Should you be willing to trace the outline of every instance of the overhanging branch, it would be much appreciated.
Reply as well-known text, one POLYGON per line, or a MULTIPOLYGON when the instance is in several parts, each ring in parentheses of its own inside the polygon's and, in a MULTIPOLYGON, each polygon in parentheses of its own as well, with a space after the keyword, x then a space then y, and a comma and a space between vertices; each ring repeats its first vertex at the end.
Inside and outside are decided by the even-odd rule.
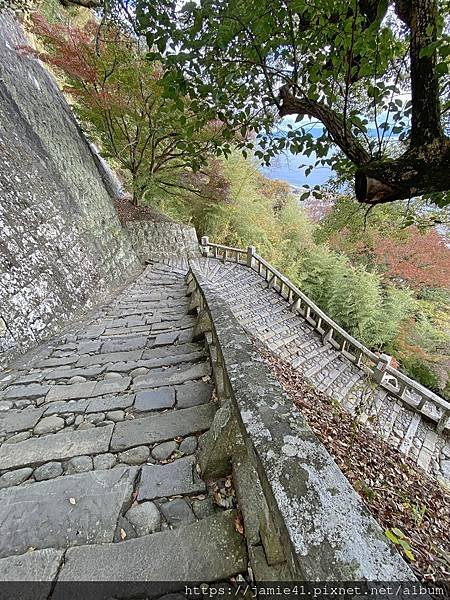
POLYGON ((306 98, 297 98, 290 91, 289 86, 285 85, 280 90, 281 106, 279 112, 281 117, 291 114, 295 114, 301 116, 309 116, 321 121, 326 128, 334 143, 338 145, 345 154, 355 165, 360 166, 365 164, 369 161, 371 157, 364 147, 350 131, 344 125, 343 118, 333 110, 319 102, 310 100, 306 98))

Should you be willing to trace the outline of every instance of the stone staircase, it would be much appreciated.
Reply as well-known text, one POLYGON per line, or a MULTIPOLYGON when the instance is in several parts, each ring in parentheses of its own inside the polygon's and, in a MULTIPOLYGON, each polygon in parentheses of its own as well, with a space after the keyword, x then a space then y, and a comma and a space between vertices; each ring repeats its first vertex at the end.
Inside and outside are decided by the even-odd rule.
POLYGON ((204 258, 192 261, 196 269, 202 274, 218 295, 226 301, 239 321, 250 334, 262 342, 265 346, 300 372, 314 387, 340 402, 344 409, 358 416, 360 421, 369 425, 386 440, 412 459, 429 474, 450 480, 450 442, 446 433, 440 434, 436 433, 434 424, 426 421, 416 412, 407 408, 403 402, 370 380, 364 372, 329 344, 324 344, 321 337, 302 316, 292 311, 289 303, 278 293, 269 287, 267 281, 245 265, 230 261, 220 261, 214 258, 204 258))
POLYGON ((137 279, 85 321, 23 357, 0 375, 0 581, 48 582, 32 590, 29 585, 16 589, 12 597, 29 598, 112 597, 119 590, 117 582, 133 582, 133 594, 151 597, 180 589, 183 581, 211 582, 224 580, 247 570, 246 540, 235 528, 236 509, 223 510, 212 502, 209 484, 198 477, 194 455, 199 434, 209 429, 216 410, 209 360, 203 344, 191 341, 195 318, 189 314, 184 277, 188 268, 187 260, 169 260, 149 265, 137 279), (68 587, 67 582, 104 582, 97 588, 68 587))

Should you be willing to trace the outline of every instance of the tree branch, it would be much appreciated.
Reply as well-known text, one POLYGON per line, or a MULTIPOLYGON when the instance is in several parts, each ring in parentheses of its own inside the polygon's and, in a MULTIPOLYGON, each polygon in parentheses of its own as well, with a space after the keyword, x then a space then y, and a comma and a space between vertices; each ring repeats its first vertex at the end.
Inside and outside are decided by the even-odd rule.
POLYGON ((70 4, 75 5, 90 9, 97 8, 99 8, 102 4, 103 3, 99 0, 60 0, 60 2, 63 6, 67 8, 70 4))
POLYGON ((301 99, 294 96, 290 91, 289 86, 285 85, 280 90, 280 98, 282 102, 279 113, 281 117, 291 114, 295 114, 301 116, 309 116, 317 119, 323 123, 334 143, 338 145, 344 153, 352 162, 358 166, 368 163, 371 157, 362 144, 358 141, 356 137, 346 130, 343 118, 333 110, 318 101, 313 101, 306 98, 301 99))

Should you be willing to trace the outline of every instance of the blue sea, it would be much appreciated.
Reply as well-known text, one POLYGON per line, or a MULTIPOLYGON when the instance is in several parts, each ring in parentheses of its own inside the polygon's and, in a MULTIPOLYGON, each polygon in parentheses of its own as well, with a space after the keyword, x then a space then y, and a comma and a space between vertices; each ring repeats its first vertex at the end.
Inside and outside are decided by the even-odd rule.
MULTIPOLYGON (((334 171, 328 166, 320 166, 313 168, 312 172, 306 177, 305 172, 306 167, 314 164, 316 159, 314 153, 309 157, 305 155, 294 155, 289 150, 285 150, 284 152, 273 159, 270 167, 261 167, 262 172, 270 179, 278 179, 286 181, 291 185, 295 187, 302 187, 306 185, 313 187, 317 185, 323 185, 334 175, 334 171)), ((287 123, 292 123, 292 119, 285 119, 272 135, 277 136, 285 136, 287 132, 287 123)), ((310 133, 315 137, 320 137, 323 132, 323 127, 309 124, 308 133, 310 133)), ((375 138, 377 134, 375 128, 368 128, 367 136, 375 138)), ((333 150, 330 150, 328 157, 332 155, 333 150)), ((298 125, 307 125, 306 121, 298 125)), ((397 138, 394 135, 392 139, 397 138)))
POLYGON ((307 176, 305 174, 305 168, 300 165, 311 165, 315 163, 315 156, 308 157, 303 155, 294 155, 289 152, 285 152, 272 160, 271 167, 261 167, 262 172, 270 179, 279 179, 287 182, 294 187, 303 187, 306 185, 313 187, 316 185, 323 185, 333 174, 333 170, 327 166, 321 166, 313 168, 312 172, 307 176))

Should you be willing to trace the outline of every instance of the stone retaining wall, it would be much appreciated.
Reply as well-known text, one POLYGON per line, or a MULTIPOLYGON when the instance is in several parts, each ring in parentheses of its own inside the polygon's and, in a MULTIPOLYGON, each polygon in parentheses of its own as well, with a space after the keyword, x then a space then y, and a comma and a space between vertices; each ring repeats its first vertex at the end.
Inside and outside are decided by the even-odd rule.
POLYGON ((251 565, 257 580, 411 581, 415 579, 409 568, 385 536, 345 477, 303 419, 302 414, 283 393, 280 386, 270 375, 241 326, 237 322, 228 306, 214 294, 212 288, 193 267, 188 276, 192 311, 199 312, 194 338, 205 333, 209 346, 217 391, 221 405, 210 431, 201 438, 199 456, 202 476, 206 479, 221 476, 232 470, 239 503, 242 511, 251 565))
POLYGON ((0 366, 4 365, 16 354, 24 352, 55 332, 82 308, 89 307, 100 295, 113 289, 141 267, 100 176, 91 151, 71 111, 53 79, 37 60, 22 55, 16 46, 28 43, 19 26, 9 14, 0 13, 0 366))
POLYGON ((142 262, 150 261, 168 257, 182 257, 186 258, 199 257, 200 255, 199 245, 195 228, 186 226, 175 222, 169 221, 151 222, 153 221, 131 221, 126 224, 126 228, 129 234, 133 248, 142 262))

